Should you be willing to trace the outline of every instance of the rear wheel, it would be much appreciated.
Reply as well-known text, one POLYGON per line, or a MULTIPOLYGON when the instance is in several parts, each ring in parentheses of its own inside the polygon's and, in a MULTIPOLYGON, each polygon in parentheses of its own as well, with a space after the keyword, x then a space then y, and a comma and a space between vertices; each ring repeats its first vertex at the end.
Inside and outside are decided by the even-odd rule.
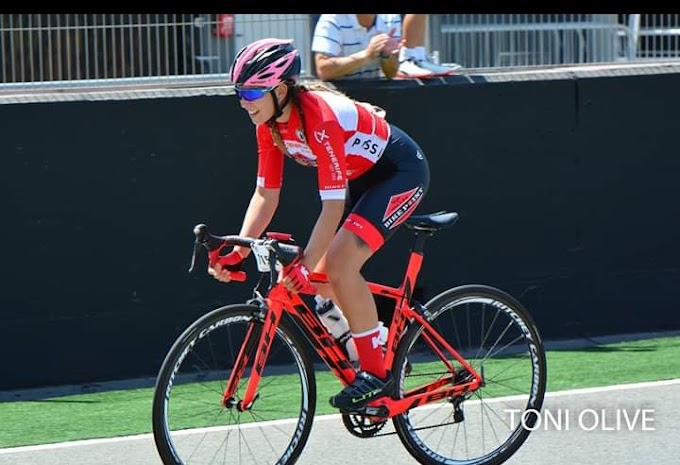
POLYGON ((316 407, 316 387, 312 363, 297 334, 287 320, 281 321, 272 340, 269 358, 263 372, 252 407, 242 412, 236 406, 245 390, 262 325, 261 309, 252 305, 232 305, 217 309, 197 320, 177 339, 164 360, 158 375, 154 393, 152 419, 155 444, 164 464, 182 464, 199 465, 237 463, 270 464, 294 464, 308 439, 316 407), (233 405, 223 406, 222 397, 236 358, 250 326, 253 335, 246 347, 250 362, 238 383, 233 405))
MULTIPOLYGON (((451 289, 435 297, 425 305, 430 323, 468 362, 483 378, 483 385, 475 391, 455 398, 448 398, 413 409, 393 419, 396 431, 408 451, 422 464, 498 465, 506 461, 525 441, 535 423, 543 402, 546 386, 547 370, 543 344, 535 324, 526 309, 515 299, 503 291, 488 286, 470 285, 451 289)), ((449 371, 424 340, 422 326, 413 326, 407 330, 399 346, 394 362, 396 379, 399 383, 399 395, 415 387, 450 375, 449 371)), ((459 370, 455 380, 465 380, 465 370, 459 370)), ((456 369, 462 368, 458 362, 451 360, 456 369)))

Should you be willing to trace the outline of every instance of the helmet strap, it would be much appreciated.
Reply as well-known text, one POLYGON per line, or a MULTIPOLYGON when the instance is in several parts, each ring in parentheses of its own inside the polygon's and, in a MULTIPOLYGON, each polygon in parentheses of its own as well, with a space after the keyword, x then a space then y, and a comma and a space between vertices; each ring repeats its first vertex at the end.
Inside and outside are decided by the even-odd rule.
POLYGON ((280 104, 275 93, 274 89, 270 90, 273 99, 274 105, 274 113, 272 117, 269 121, 269 123, 274 123, 276 119, 282 115, 285 108, 291 101, 292 97, 292 87, 289 85, 287 85, 287 91, 286 95, 282 104, 280 104))

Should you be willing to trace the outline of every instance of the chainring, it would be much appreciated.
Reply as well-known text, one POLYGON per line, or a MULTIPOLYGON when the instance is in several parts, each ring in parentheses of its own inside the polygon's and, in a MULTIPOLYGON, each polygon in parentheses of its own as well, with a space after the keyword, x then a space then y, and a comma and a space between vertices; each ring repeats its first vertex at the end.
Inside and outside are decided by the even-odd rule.
POLYGON ((376 420, 375 417, 370 417, 354 413, 347 414, 343 413, 342 418, 343 423, 347 430, 353 435, 362 438, 374 437, 386 424, 387 420, 376 420))

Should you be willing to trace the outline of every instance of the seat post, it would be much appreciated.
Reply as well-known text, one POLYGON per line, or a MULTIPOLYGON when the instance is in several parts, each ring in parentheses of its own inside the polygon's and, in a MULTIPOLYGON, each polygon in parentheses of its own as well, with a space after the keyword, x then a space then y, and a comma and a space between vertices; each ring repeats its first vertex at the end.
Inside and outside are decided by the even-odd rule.
POLYGON ((424 251, 425 243, 435 232, 432 231, 415 230, 415 238, 413 247, 412 252, 414 252, 422 255, 424 251))

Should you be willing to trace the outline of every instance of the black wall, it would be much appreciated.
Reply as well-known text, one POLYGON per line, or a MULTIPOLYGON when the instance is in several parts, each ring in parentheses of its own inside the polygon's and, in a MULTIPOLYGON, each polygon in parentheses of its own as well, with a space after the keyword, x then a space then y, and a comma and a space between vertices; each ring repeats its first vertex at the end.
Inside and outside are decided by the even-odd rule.
MULTIPOLYGON (((254 186, 256 162, 253 127, 232 95, 181 98, 13 104, 0 105, 0 205, 3 211, 0 239, 5 246, 0 274, 0 321, 3 368, 0 372, 0 389, 92 382, 155 375, 167 349, 185 326, 208 309, 248 297, 252 283, 221 285, 203 273, 188 275, 195 223, 206 222, 214 233, 236 233, 254 186)), ((680 297, 680 233, 677 135, 680 74, 639 75, 496 82, 454 80, 447 85, 419 86, 409 82, 351 84, 341 88, 351 95, 384 106, 391 120, 411 133, 428 155, 432 170, 431 190, 418 211, 454 210, 462 214, 458 224, 430 241, 421 280, 425 299, 451 286, 475 282, 499 286, 520 298, 533 314, 546 338, 576 337, 680 328, 677 302, 680 297)), ((291 232, 304 244, 320 207, 313 170, 290 163, 287 167, 282 205, 270 229, 291 232)), ((403 230, 366 267, 367 277, 396 285, 404 265, 410 237, 403 230)))

